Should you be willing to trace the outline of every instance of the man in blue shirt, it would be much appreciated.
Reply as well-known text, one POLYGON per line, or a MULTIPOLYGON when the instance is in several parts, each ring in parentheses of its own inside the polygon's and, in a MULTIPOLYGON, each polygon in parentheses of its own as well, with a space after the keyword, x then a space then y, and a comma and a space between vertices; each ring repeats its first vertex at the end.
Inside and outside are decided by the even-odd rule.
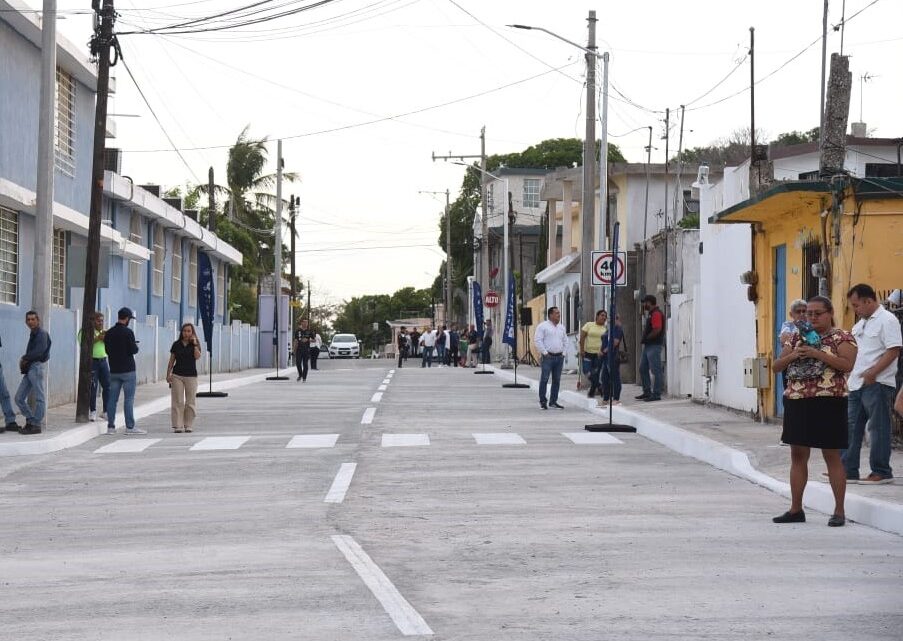
POLYGON ((26 351, 20 360, 20 371, 23 376, 15 396, 16 404, 26 420, 26 424, 19 429, 19 433, 29 435, 42 433, 42 425, 46 410, 46 388, 45 384, 47 364, 50 355, 51 341, 49 335, 41 326, 41 322, 38 313, 32 310, 26 313, 25 321, 30 331, 30 335, 26 351), (30 407, 28 401, 29 395, 34 392, 34 411, 30 407))

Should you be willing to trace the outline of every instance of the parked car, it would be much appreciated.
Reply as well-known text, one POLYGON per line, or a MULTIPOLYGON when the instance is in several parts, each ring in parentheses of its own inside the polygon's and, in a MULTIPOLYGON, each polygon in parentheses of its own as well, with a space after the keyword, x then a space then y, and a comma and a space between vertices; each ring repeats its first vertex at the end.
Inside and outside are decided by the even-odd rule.
POLYGON ((335 334, 330 342, 328 349, 329 358, 360 358, 360 343, 354 334, 335 334))

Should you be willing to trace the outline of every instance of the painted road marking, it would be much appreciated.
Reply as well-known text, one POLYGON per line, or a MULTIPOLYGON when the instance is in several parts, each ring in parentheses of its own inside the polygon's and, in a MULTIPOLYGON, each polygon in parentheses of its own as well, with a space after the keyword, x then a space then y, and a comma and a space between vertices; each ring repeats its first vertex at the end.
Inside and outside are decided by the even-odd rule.
POLYGON ((137 453, 143 451, 152 445, 162 440, 158 438, 154 439, 138 439, 128 438, 130 439, 118 440, 101 447, 94 451, 95 454, 124 453, 137 453))
POLYGON ((371 407, 366 409, 363 415, 361 420, 361 424, 371 424, 374 418, 376 411, 376 407, 371 407))
POLYGON ((382 381, 382 384, 387 385, 391 382, 391 378, 387 378, 382 381))
POLYGON ((334 447, 340 434, 310 434, 308 435, 295 435, 286 446, 286 448, 330 448, 334 447))
POLYGON ((387 389, 388 384, 383 384, 378 387, 378 391, 386 391, 387 389))
POLYGON ((354 473, 356 469, 356 463, 343 463, 340 468, 324 500, 325 503, 342 503, 349 487, 354 473))
POLYGON ((382 447, 399 447, 426 446, 430 445, 430 440, 428 434, 383 434, 381 443, 382 447))
POLYGON ((482 445, 518 445, 525 444, 524 439, 515 433, 474 433, 473 436, 477 444, 482 445))
POLYGON ((395 369, 390 369, 392 370, 389 370, 388 374, 390 375, 394 375, 395 371, 395 369))
POLYGON ((237 450, 252 437, 248 436, 231 436, 229 437, 208 437, 203 439, 191 447, 189 451, 208 450, 237 450))
POLYGON ((352 537, 344 535, 333 535, 331 538, 338 549, 345 557, 365 584, 380 603, 403 635, 407 636, 422 635, 433 635, 432 631, 421 616, 398 591, 388 578, 352 537))
POLYGON ((379 403, 381 401, 383 394, 383 392, 375 392, 371 398, 371 402, 375 403, 379 403))
POLYGON ((623 442, 610 434, 602 432, 577 432, 573 433, 561 433, 575 444, 623 444, 623 442))

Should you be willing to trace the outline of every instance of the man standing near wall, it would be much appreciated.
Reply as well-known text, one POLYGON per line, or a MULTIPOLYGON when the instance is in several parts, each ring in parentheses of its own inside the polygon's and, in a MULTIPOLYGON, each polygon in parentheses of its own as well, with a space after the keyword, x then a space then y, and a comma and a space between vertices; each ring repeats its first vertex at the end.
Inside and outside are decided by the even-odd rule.
POLYGON ((125 434, 146 434, 147 432, 136 427, 134 416, 134 401, 137 383, 136 366, 134 356, 139 350, 133 331, 128 326, 130 321, 134 316, 130 308, 124 307, 118 311, 118 323, 107 331, 104 340, 106 351, 108 355, 111 378, 107 415, 107 434, 116 434, 115 417, 120 391, 124 392, 124 410, 126 429, 125 434))
MULTIPOLYGON (((102 404, 101 420, 107 417, 107 406, 109 397, 110 377, 110 372, 104 340, 105 334, 104 327, 104 314, 97 310, 93 315, 93 330, 94 334, 92 346, 92 373, 89 412, 89 421, 95 421, 97 417, 96 402, 98 386, 101 388, 102 404)), ((77 334, 79 345, 81 342, 81 329, 77 334)))
MULTIPOLYGON (((9 392, 4 379, 2 364, 0 362, 0 405, 5 419, 3 427, 0 427, 0 433, 7 431, 13 431, 18 432, 19 426, 16 422, 16 415, 13 409, 9 392)), ((0 347, 2 347, 2 341, 0 341, 0 347)))
POLYGON ((46 393, 45 380, 51 345, 49 334, 42 328, 39 315, 34 310, 26 313, 25 321, 30 331, 30 335, 26 351, 20 360, 20 370, 23 376, 15 397, 16 403, 26 420, 26 424, 19 429, 19 433, 28 435, 41 433, 43 420, 46 410, 46 393), (28 396, 34 392, 34 411, 29 407, 28 396))
POLYGON ((642 338, 643 350, 640 365, 640 372, 643 390, 641 395, 637 395, 635 399, 650 402, 661 400, 664 380, 662 362, 662 354, 664 342, 664 336, 665 320, 664 315, 657 305, 657 298, 651 294, 645 296, 642 300, 643 309, 647 316, 642 338))
POLYGON ((897 361, 903 342, 899 320, 878 303, 876 292, 868 284, 857 284, 847 294, 849 304, 860 319, 851 330, 858 346, 856 361, 848 380, 849 397, 848 408, 849 448, 842 455, 848 482, 867 484, 885 484, 894 481, 890 464, 891 448, 891 407, 895 393, 897 361), (871 471, 867 478, 859 479, 860 451, 867 422, 871 428, 870 465, 871 471))

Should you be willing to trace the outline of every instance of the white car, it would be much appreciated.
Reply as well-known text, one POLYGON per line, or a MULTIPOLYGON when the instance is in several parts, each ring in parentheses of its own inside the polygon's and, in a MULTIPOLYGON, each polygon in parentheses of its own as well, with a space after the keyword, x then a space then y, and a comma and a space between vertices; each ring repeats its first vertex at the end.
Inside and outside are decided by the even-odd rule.
POLYGON ((360 344, 354 334, 335 334, 328 347, 329 358, 360 358, 360 344))

